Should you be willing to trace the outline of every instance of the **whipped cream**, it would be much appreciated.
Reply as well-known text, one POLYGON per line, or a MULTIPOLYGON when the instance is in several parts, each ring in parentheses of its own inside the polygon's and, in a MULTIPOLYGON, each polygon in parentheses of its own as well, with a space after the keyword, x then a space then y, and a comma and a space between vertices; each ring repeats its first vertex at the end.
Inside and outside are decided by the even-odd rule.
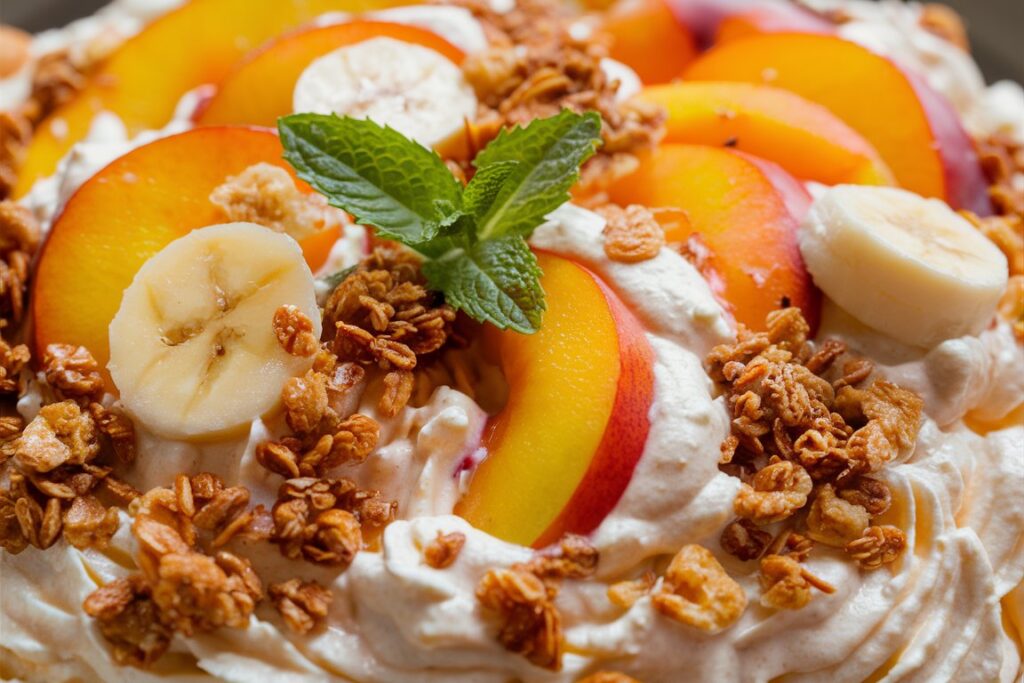
MULTIPOLYGON (((729 431, 729 412, 701 366, 708 349, 732 338, 730 323, 706 283, 687 261, 667 247, 653 260, 629 266, 604 256, 601 216, 567 204, 533 234, 532 245, 575 259, 603 278, 645 325, 655 356, 651 431, 634 476, 616 507, 591 536, 602 556, 596 581, 565 581, 555 602, 563 617, 567 649, 562 672, 542 671, 498 645, 494 623, 475 598, 475 585, 487 570, 528 560, 532 551, 491 537, 451 514, 463 486, 459 466, 476 448, 488 416, 471 398, 451 388, 439 387, 425 404, 382 422, 381 448, 362 466, 338 471, 399 501, 399 519, 385 529, 380 550, 360 552, 346 572, 288 561, 267 545, 232 548, 252 559, 265 584, 301 575, 331 588, 335 596, 326 629, 306 637, 292 635, 267 603, 258 608, 247 629, 226 629, 175 640, 157 669, 148 672, 114 665, 106 642, 80 606, 90 591, 131 571, 135 549, 128 514, 121 513, 121 527, 108 549, 79 551, 60 541, 49 550, 0 555, 0 675, 31 681, 249 681, 269 678, 287 683, 341 680, 433 683, 569 682, 598 670, 620 670, 648 683, 694 680, 786 681, 1017 681, 1024 626, 1024 458, 1024 426, 1013 426, 981 436, 963 426, 968 411, 1000 419, 1024 397, 1024 357, 1004 323, 922 352, 860 326, 827 301, 820 337, 836 336, 875 360, 878 373, 923 394, 926 416, 915 451, 883 472, 896 501, 884 520, 907 530, 908 549, 896 565, 863 573, 839 553, 819 545, 807 563, 809 571, 838 587, 796 612, 760 608, 755 567, 720 552, 717 537, 731 516, 738 481, 718 471, 719 444, 729 431), (626 611, 612 606, 605 594, 609 583, 638 576, 690 541, 708 546, 749 594, 750 605, 737 624, 713 637, 660 617, 645 597, 626 611), (440 532, 464 532, 467 542, 453 566, 439 572, 422 563, 423 547, 440 532)), ((169 485, 177 472, 209 471, 250 489, 253 503, 273 504, 281 478, 258 466, 255 445, 285 433, 281 418, 254 421, 246 437, 204 445, 169 441, 139 429, 139 459, 126 476, 139 489, 169 485)), ((48 221, 78 185, 109 161, 146 138, 129 141, 115 118, 99 117, 89 138, 67 156, 53 178, 40 182, 24 201, 48 221)), ((366 248, 365 231, 349 225, 323 272, 350 266, 366 248)), ((375 416, 376 387, 366 386, 356 397, 359 411, 375 416)), ((18 405, 27 418, 37 410, 39 395, 29 394, 18 405)), ((161 1, 137 2, 116 3, 157 8, 161 1)))

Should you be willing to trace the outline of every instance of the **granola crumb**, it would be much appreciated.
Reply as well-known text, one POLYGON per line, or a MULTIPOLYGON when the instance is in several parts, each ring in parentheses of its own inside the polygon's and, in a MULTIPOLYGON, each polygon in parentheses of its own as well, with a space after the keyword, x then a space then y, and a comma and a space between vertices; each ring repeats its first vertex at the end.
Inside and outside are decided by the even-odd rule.
POLYGON ((586 537, 575 534, 565 534, 560 540, 557 550, 552 553, 539 554, 529 565, 532 571, 542 578, 547 579, 583 579, 592 576, 596 571, 599 560, 599 552, 593 546, 586 537))
POLYGON ((104 508, 96 498, 88 496, 77 496, 63 515, 63 534, 68 543, 79 549, 90 547, 101 549, 105 548, 119 527, 119 517, 116 508, 104 508))
POLYGON ((62 398, 83 399, 90 402, 98 401, 102 396, 104 389, 104 383, 97 363, 86 347, 66 344, 50 344, 46 348, 43 360, 43 366, 47 382, 62 398))
POLYGON ((731 578, 711 552, 702 546, 692 544, 683 547, 674 557, 665 575, 661 590, 652 597, 652 604, 658 612, 676 621, 710 633, 717 633, 732 625, 743 613, 747 604, 746 594, 736 581, 731 578))
POLYGON ((73 401, 68 400, 42 407, 37 416, 27 425, 17 441, 14 456, 20 467, 28 472, 45 473, 64 465, 80 465, 90 462, 99 452, 96 430, 90 415, 82 413, 80 407, 73 401))
POLYGON ((279 343, 289 355, 304 357, 312 356, 319 351, 319 340, 313 333, 313 323, 297 306, 289 304, 278 307, 273 317, 273 328, 279 343))
POLYGON ((772 461, 754 476, 751 484, 744 483, 734 502, 734 506, 737 516, 762 524, 780 521, 789 517, 804 506, 813 488, 813 482, 805 469, 798 464, 773 457, 772 461))
POLYGON ((458 557, 466 541, 465 533, 457 532, 443 533, 438 531, 436 538, 429 543, 424 550, 424 560, 427 565, 435 569, 443 569, 452 565, 458 557))
POLYGON ((159 620, 157 607, 151 598, 150 590, 141 576, 137 574, 113 581, 93 591, 83 603, 84 612, 97 620, 100 632, 112 646, 112 654, 114 661, 121 665, 128 665, 145 668, 156 662, 169 647, 172 631, 159 620))
POLYGON ((846 553, 857 562, 861 568, 869 570, 877 569, 885 564, 890 564, 896 561, 902 553, 906 546, 906 537, 903 531, 896 527, 888 525, 868 527, 858 539, 849 542, 845 547, 846 553))
POLYGON ((760 601, 763 606, 776 609, 800 609, 807 605, 812 598, 812 587, 826 593, 832 593, 835 589, 829 584, 814 576, 793 557, 771 554, 762 558, 760 568, 760 579, 762 590, 760 601))
POLYGON ((747 561, 759 558, 763 553, 772 539, 771 534, 758 528, 756 524, 749 519, 740 518, 735 520, 726 526, 722 533, 720 540, 723 550, 743 561, 747 561))
POLYGON ((820 487, 807 517, 808 535, 814 540, 835 547, 843 547, 848 543, 860 538, 869 525, 870 517, 864 507, 836 496, 834 488, 829 484, 820 487))
POLYGON ((561 616, 553 602, 558 590, 549 585, 526 567, 516 566, 509 569, 490 569, 477 585, 476 595, 483 608, 499 614, 501 625, 496 638, 509 651, 523 656, 534 665, 554 671, 560 671, 563 646, 561 616))
POLYGON ((278 232, 282 232, 300 240, 328 227, 338 220, 330 214, 331 210, 317 193, 305 194, 300 191, 289 173, 281 167, 262 162, 246 168, 241 174, 229 177, 210 194, 210 201, 222 211, 228 221, 243 221, 259 224, 278 232))
POLYGON ((288 628, 294 633, 305 635, 321 624, 326 617, 333 598, 332 592, 315 581, 308 582, 295 578, 281 583, 271 584, 268 591, 269 596, 288 628))
POLYGON ((648 571, 638 579, 622 581, 609 585, 607 595, 611 603, 623 609, 627 609, 633 606, 636 602, 650 593, 657 580, 656 573, 648 571))
POLYGON ((597 213, 606 219, 606 224, 603 232, 605 253, 610 260, 628 263, 634 263, 655 258, 665 244, 664 231, 649 209, 640 205, 630 205, 624 208, 611 204, 597 208, 597 213))

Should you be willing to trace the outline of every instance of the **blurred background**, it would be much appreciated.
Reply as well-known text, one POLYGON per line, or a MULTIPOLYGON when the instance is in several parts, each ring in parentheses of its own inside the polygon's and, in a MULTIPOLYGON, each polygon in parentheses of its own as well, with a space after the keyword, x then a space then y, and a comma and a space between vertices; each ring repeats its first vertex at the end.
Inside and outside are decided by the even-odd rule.
MULTIPOLYGON (((945 0, 945 3, 957 10, 967 22, 974 54, 989 81, 1008 78, 1024 83, 1024 0, 945 0)), ((32 32, 63 25, 76 18, 90 14, 105 4, 107 0, 0 0, 0 22, 11 24, 32 32)))

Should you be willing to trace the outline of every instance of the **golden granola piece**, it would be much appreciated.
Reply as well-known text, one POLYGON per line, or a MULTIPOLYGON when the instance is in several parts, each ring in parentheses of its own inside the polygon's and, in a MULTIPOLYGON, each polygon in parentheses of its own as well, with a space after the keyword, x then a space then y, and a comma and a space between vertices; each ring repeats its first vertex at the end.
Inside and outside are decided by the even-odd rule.
POLYGON ((553 554, 544 554, 536 556, 529 564, 530 569, 541 578, 548 579, 583 579, 592 576, 596 571, 599 560, 599 552, 593 546, 586 537, 575 534, 565 534, 560 540, 558 550, 553 554))
POLYGON ((458 557, 466 541, 465 533, 457 532, 443 533, 438 531, 436 538, 428 544, 424 550, 424 560, 427 565, 435 569, 443 569, 452 565, 458 557))
POLYGON ((813 482, 805 469, 798 464, 773 457, 772 461, 754 476, 751 484, 743 484, 734 502, 735 513, 740 517, 762 524, 777 522, 789 517, 804 506, 813 488, 813 482))
POLYGON ((299 634, 307 634, 326 618, 333 596, 330 590, 313 581, 306 582, 299 579, 292 579, 282 583, 270 584, 269 595, 275 607, 281 615, 290 630, 299 634))
POLYGON ((91 593, 82 605, 85 613, 96 619, 101 633, 112 645, 112 656, 117 664, 146 667, 157 661, 168 648, 172 635, 171 629, 161 623, 156 606, 150 596, 150 591, 141 575, 137 574, 113 581, 91 593))
POLYGON ((497 636, 498 641, 509 651, 523 656, 534 665, 556 671, 560 670, 563 645, 561 615, 552 602, 558 591, 525 567, 515 566, 509 569, 490 569, 477 585, 476 596, 483 607, 498 614, 501 624, 497 636))
POLYGON ((116 457, 121 463, 126 465, 134 462, 136 455, 136 439, 134 425, 130 418, 118 409, 106 408, 98 403, 90 403, 89 410, 100 433, 107 438, 116 457))
POLYGON ((294 377, 288 380, 282 390, 282 398, 286 412, 286 421, 291 429, 301 435, 315 431, 328 411, 327 377, 321 373, 310 370, 302 377, 294 377))
POLYGON ((611 260, 629 263, 634 263, 655 258, 665 244, 664 231, 648 208, 640 205, 630 205, 624 208, 611 203, 597 209, 597 213, 605 218, 606 224, 603 232, 605 253, 611 260))
POLYGON ((999 303, 998 312, 1003 319, 1009 322, 1016 338, 1020 342, 1024 342, 1024 275, 1016 275, 1009 278, 1007 289, 999 303))
POLYGON ((845 550, 862 568, 871 570, 896 561, 906 547, 906 537, 902 530, 888 525, 868 527, 860 538, 847 543, 845 550))
POLYGON ((701 546, 692 544, 683 547, 674 557, 665 575, 661 590, 652 597, 652 604, 658 612, 679 622, 709 633, 717 633, 732 625, 743 613, 747 604, 746 592, 727 573, 711 552, 701 546))
POLYGON ((742 518, 735 520, 726 526, 721 534, 720 541, 722 548, 728 553, 744 561, 748 561, 760 557, 772 539, 772 535, 764 530, 759 529, 755 523, 749 519, 742 518))
POLYGON ((384 390, 378 404, 378 410, 386 417, 394 417, 404 409, 412 395, 415 377, 411 371, 393 371, 384 376, 384 390))
POLYGON ((891 504, 892 495, 889 486, 881 480, 866 476, 856 477, 853 482, 838 491, 838 495, 846 501, 864 508, 872 517, 880 515, 887 511, 891 504))
POLYGON ((64 465, 80 465, 91 461, 99 452, 96 428, 90 416, 83 413, 76 402, 70 400, 42 407, 37 417, 28 424, 17 441, 14 457, 21 468, 29 472, 45 473, 64 465))
POLYGON ((17 183, 17 171, 23 161, 27 148, 33 134, 33 123, 22 109, 18 111, 0 111, 0 198, 8 196, 17 183))
MULTIPOLYGON (((22 388, 21 371, 26 368, 31 358, 30 352, 27 346, 23 344, 19 344, 12 347, 0 337, 0 394, 11 394, 16 395, 20 394, 22 388)), ((3 267, 0 265, 0 300, 2 300, 3 292, 3 267)))
POLYGON ((843 547, 848 543, 862 536, 870 522, 870 516, 864 507, 849 502, 835 495, 835 490, 831 484, 825 484, 818 489, 816 498, 811 505, 807 519, 808 536, 814 540, 835 547, 843 547))
POLYGON ((105 548, 119 527, 119 517, 116 508, 106 508, 92 495, 76 497, 63 516, 63 533, 65 540, 78 549, 93 547, 101 549, 105 548))
POLYGON ((316 354, 320 348, 318 339, 313 333, 313 323, 298 307, 290 304, 279 307, 275 312, 273 319, 273 328, 278 341, 288 354, 301 357, 307 357, 316 354))
POLYGON ((165 554, 159 557, 153 573, 146 574, 146 578, 152 586, 152 598, 160 613, 161 621, 187 636, 199 631, 210 631, 220 627, 245 628, 257 601, 262 598, 262 587, 248 561, 225 552, 219 552, 215 558, 195 552, 165 554))
POLYGON ((228 222, 242 221, 259 224, 278 232, 284 232, 298 241, 328 227, 328 207, 320 194, 307 194, 300 192, 289 173, 281 167, 262 162, 246 168, 240 175, 230 177, 210 194, 210 201, 222 210, 228 222))
POLYGON ((799 609, 807 605, 812 597, 811 589, 816 588, 826 593, 834 592, 834 587, 818 578, 802 567, 796 559, 788 556, 771 554, 762 558, 760 566, 760 579, 762 590, 760 601, 763 606, 776 609, 799 609))
POLYGON ((28 208, 11 200, 1 200, 0 205, 0 253, 5 254, 15 251, 20 251, 30 255, 34 254, 40 244, 41 229, 38 221, 28 208))
POLYGON ((97 363, 86 347, 66 344, 50 344, 46 348, 43 360, 43 366, 47 382, 61 397, 97 401, 102 397, 104 390, 104 382, 97 363))
POLYGON ((639 600, 649 594, 657 581, 657 577, 652 571, 648 571, 640 578, 633 580, 622 581, 609 585, 607 592, 608 598, 613 604, 624 609, 630 608, 639 600))

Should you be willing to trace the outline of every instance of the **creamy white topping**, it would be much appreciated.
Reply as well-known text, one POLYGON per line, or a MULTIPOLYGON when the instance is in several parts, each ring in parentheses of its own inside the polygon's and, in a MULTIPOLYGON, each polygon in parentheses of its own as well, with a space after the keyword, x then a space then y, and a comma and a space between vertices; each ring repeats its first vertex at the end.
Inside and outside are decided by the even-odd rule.
MULTIPOLYGON (((0 673, 28 680, 143 681, 318 681, 333 680, 485 683, 570 681, 601 668, 626 672, 648 683, 676 682, 682 670, 692 680, 819 681, 1012 681, 1019 677, 1024 615, 1024 457, 1024 426, 1015 426, 980 437, 963 425, 968 410, 994 420, 1008 413, 1024 396, 1024 357, 1006 325, 998 324, 976 336, 950 340, 927 352, 908 348, 858 325, 827 302, 821 336, 838 336, 877 361, 878 372, 924 395, 927 415, 915 452, 885 471, 896 501, 886 520, 907 530, 909 549, 894 567, 863 573, 840 554, 819 545, 807 563, 809 570, 838 587, 835 595, 819 595, 803 610, 774 612, 759 606, 755 567, 720 552, 716 540, 731 512, 738 481, 717 471, 718 445, 729 429, 729 414, 700 365, 709 348, 730 338, 730 326, 704 280, 682 257, 667 247, 653 260, 631 265, 609 261, 602 250, 602 218, 569 204, 534 233, 533 245, 580 261, 604 279, 645 324, 655 356, 651 431, 635 475, 613 511, 592 536, 602 555, 597 581, 564 581, 556 603, 564 618, 568 653, 561 673, 541 671, 495 642, 493 618, 482 611, 473 593, 485 570, 527 560, 531 551, 490 537, 450 514, 460 492, 459 463, 474 452, 487 416, 467 395, 440 387, 425 405, 383 422, 382 446, 363 467, 338 470, 400 501, 400 519, 385 530, 381 552, 361 552, 346 573, 288 561, 267 545, 234 548, 252 559, 265 584, 299 575, 330 586, 335 595, 326 630, 307 637, 293 636, 268 604, 260 607, 245 630, 227 629, 176 640, 156 672, 117 667, 95 625, 80 605, 93 588, 131 572, 134 543, 126 514, 110 549, 79 551, 60 541, 50 550, 0 555, 0 673), (645 597, 626 612, 612 606, 605 595, 608 582, 636 576, 687 541, 710 547, 748 592, 751 604, 737 625, 713 637, 660 617, 645 597), (423 564, 422 549, 440 531, 466 533, 467 543, 452 567, 438 571, 423 564)), ((280 419, 254 422, 246 439, 201 445, 167 441, 140 429, 140 459, 127 476, 140 489, 169 484, 177 471, 210 471, 249 488, 255 503, 272 504, 281 479, 257 465, 255 444, 284 432, 280 419)), ((112 119, 100 118, 90 139, 64 159, 56 176, 39 184, 25 201, 47 219, 82 181, 131 145, 112 119)), ((365 232, 351 225, 323 272, 350 265, 365 248, 365 232)), ((368 386, 359 398, 358 410, 374 415, 378 387, 368 386)), ((18 404, 25 417, 33 416, 41 397, 38 388, 18 404)))

